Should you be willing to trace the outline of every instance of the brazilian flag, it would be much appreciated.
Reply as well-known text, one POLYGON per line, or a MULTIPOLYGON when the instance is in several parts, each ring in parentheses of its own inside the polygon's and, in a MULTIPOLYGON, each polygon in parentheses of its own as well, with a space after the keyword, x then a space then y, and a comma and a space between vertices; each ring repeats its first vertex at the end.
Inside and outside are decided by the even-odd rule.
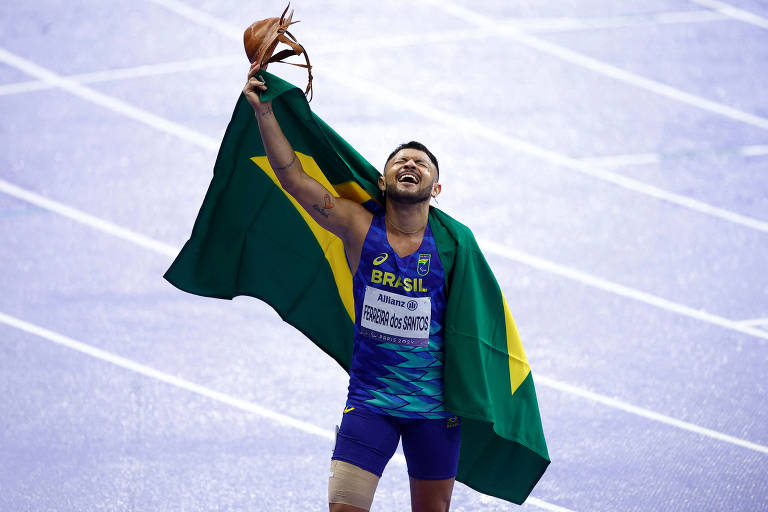
MULTIPOLYGON (((351 362, 355 311, 352 290, 352 279, 341 240, 318 225, 280 185, 267 160, 253 111, 241 94, 219 150, 213 177, 190 237, 164 277, 176 287, 198 295, 228 299, 245 294, 264 301, 348 371, 351 362)), ((544 438, 531 371, 507 303, 470 230, 433 206, 428 217, 445 271, 447 302, 444 330, 444 388, 446 409, 462 418, 460 458, 457 479, 477 490, 521 505, 550 463, 544 438)), ((267 72, 262 72, 269 88, 261 98, 273 101, 273 111, 304 168, 331 193, 358 202, 373 211, 384 204, 376 184, 379 172, 311 111, 301 90, 267 72)))

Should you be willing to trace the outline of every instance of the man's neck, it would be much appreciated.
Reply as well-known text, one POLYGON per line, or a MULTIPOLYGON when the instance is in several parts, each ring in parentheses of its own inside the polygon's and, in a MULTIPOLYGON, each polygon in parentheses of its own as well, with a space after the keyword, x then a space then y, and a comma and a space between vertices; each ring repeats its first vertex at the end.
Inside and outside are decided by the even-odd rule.
POLYGON ((388 200, 385 211, 385 221, 387 236, 390 245, 400 257, 404 257, 416 251, 421 244, 425 232, 428 219, 429 207, 429 201, 415 204, 403 204, 388 200))
POLYGON ((424 233, 427 223, 429 211, 429 202, 425 201, 420 203, 412 204, 405 204, 388 201, 386 204, 385 215, 385 219, 388 232, 400 236, 420 236, 424 233))

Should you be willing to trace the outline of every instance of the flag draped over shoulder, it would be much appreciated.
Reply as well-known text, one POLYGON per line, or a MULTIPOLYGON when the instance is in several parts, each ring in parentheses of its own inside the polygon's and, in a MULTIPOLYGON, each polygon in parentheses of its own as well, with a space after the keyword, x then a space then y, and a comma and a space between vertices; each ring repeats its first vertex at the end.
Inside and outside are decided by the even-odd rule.
MULTIPOLYGON (((252 108, 241 94, 219 151, 211 182, 190 237, 164 277, 176 287, 198 295, 227 299, 248 294, 267 303, 348 371, 352 358, 355 308, 352 293, 352 279, 341 240, 318 225, 281 187, 266 157, 252 108)), ((523 503, 549 464, 530 368, 505 299, 470 230, 435 207, 430 209, 429 220, 446 275, 447 306, 444 330, 444 388, 446 409, 462 417, 458 480, 479 491, 516 503, 523 503)), ((273 111, 306 171, 326 187, 332 194, 356 201, 374 211, 384 203, 375 184, 380 173, 311 111, 301 90, 266 72, 261 72, 269 87, 261 99, 273 99, 273 111)))

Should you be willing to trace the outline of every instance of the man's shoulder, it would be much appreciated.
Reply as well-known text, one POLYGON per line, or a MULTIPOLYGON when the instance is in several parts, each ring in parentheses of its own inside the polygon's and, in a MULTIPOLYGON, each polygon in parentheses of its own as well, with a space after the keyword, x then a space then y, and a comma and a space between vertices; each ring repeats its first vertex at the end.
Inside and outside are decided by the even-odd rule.
POLYGON ((459 244, 471 241, 476 244, 474 235, 469 227, 454 218, 436 207, 430 206, 430 217, 433 233, 435 232, 435 227, 444 230, 459 244))

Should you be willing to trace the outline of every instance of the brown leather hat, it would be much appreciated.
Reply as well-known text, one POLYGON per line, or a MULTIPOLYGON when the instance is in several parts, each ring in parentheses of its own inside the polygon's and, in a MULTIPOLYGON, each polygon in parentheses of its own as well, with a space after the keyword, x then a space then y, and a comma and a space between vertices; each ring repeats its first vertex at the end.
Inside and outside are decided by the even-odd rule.
POLYGON ((258 61, 262 69, 266 69, 268 64, 274 62, 280 62, 306 68, 308 73, 308 84, 305 90, 305 95, 309 95, 311 102, 312 92, 312 78, 311 67, 307 52, 291 33, 286 29, 299 21, 292 21, 293 11, 286 17, 290 3, 279 18, 275 17, 254 22, 244 31, 244 44, 246 55, 251 63, 258 61), (301 55, 305 57, 306 64, 284 62, 285 59, 293 55, 301 55), (291 48, 273 54, 279 42, 287 44, 291 48))

